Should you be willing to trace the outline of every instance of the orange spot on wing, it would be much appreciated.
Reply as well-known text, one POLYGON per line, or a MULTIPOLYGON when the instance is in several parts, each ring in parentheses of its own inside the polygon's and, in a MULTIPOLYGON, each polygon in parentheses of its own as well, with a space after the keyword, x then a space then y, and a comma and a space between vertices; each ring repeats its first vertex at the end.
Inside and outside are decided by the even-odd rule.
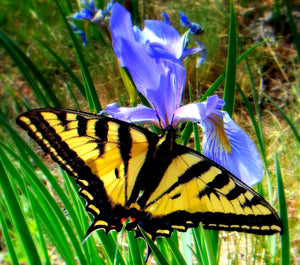
POLYGON ((129 217, 129 218, 131 222, 135 222, 136 219, 133 217, 129 217))

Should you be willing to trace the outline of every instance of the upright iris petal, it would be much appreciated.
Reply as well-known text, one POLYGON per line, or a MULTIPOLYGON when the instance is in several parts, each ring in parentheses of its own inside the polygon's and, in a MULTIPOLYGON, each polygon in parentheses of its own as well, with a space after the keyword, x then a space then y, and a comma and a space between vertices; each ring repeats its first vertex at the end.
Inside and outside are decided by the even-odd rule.
POLYGON ((171 124, 174 111, 180 106, 182 94, 185 83, 185 71, 181 61, 177 57, 177 49, 172 49, 174 45, 180 43, 180 34, 172 27, 163 22, 157 21, 147 21, 145 29, 146 34, 135 28, 133 28, 130 15, 121 5, 115 4, 112 9, 111 22, 110 26, 113 40, 113 47, 121 65, 127 68, 137 88, 146 98, 152 107, 157 113, 156 124, 157 118, 164 129, 171 124), (150 43, 150 39, 155 41, 150 43), (166 44, 172 44, 170 47, 166 44))

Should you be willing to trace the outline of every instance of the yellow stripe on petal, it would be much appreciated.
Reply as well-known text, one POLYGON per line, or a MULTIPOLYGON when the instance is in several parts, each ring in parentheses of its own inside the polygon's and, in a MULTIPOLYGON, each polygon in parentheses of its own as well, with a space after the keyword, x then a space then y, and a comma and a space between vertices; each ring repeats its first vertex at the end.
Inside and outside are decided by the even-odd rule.
POLYGON ((223 120, 222 120, 216 115, 212 114, 213 118, 212 117, 208 117, 208 118, 215 126, 217 135, 218 135, 221 144, 221 148, 222 146, 226 152, 230 153, 232 152, 231 147, 229 140, 226 135, 225 130, 224 124, 223 120))

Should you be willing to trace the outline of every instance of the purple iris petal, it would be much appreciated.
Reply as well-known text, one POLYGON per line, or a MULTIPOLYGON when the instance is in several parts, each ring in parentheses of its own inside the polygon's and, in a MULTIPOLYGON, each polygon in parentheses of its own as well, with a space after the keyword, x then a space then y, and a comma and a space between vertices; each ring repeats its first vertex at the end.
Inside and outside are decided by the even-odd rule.
POLYGON ((199 34, 203 32, 203 29, 199 24, 195 23, 191 23, 186 15, 182 12, 180 12, 180 16, 181 22, 184 26, 189 28, 191 33, 194 34, 199 34))
MULTIPOLYGON (((167 21, 165 22, 153 20, 146 20, 144 29, 142 30, 135 26, 133 27, 130 13, 123 7, 119 4, 115 3, 112 8, 112 12, 110 26, 111 34, 112 32, 113 45, 115 52, 120 62, 121 66, 124 66, 120 55, 119 47, 115 44, 116 38, 122 37, 125 39, 134 41, 147 45, 148 52, 150 56, 158 58, 159 57, 182 59, 190 55, 201 52, 202 53, 205 48, 203 45, 187 52, 185 50, 188 40, 187 36, 181 37, 177 30, 167 21)), ((165 19, 168 19, 165 14, 165 19)))
POLYGON ((135 42, 135 36, 131 19, 131 15, 130 14, 127 10, 117 3, 113 5, 112 10, 110 22, 110 27, 113 43, 113 48, 121 66, 121 68, 125 66, 122 59, 121 54, 122 42, 120 38, 124 38, 128 40, 129 41, 135 42))
POLYGON ((155 110, 151 108, 147 107, 143 105, 139 105, 136 107, 117 107, 117 103, 112 103, 107 106, 103 111, 105 113, 116 119, 122 120, 127 122, 138 123, 150 123, 159 126, 159 121, 156 114, 155 110))
POLYGON ((73 17, 75 19, 89 20, 92 19, 93 15, 93 14, 90 10, 83 8, 80 11, 80 12, 75 13, 73 17))
POLYGON ((96 9, 95 5, 94 0, 92 0, 88 2, 85 0, 84 3, 84 4, 88 9, 92 11, 96 9))
POLYGON ((165 23, 166 22, 151 20, 146 20, 145 23, 145 27, 143 31, 143 33, 146 37, 149 42, 154 43, 159 43, 164 48, 165 52, 171 54, 177 58, 180 58, 183 51, 182 42, 181 36, 180 35, 175 28, 170 25, 165 23))
POLYGON ((72 22, 71 27, 74 33, 79 34, 82 40, 83 44, 83 46, 87 46, 86 45, 87 42, 85 33, 81 30, 73 23, 72 22))
POLYGON ((174 111, 179 107, 185 82, 185 71, 181 62, 181 61, 174 59, 174 61, 158 59, 155 59, 149 56, 143 44, 137 43, 133 43, 123 39, 119 39, 119 46, 121 49, 121 53, 122 61, 129 71, 138 91, 142 93, 146 97, 152 108, 156 110, 157 114, 161 120, 161 125, 164 128, 171 124, 174 111))
POLYGON ((162 15, 161 15, 164 19, 166 24, 171 25, 168 15, 166 13, 162 13, 162 15))

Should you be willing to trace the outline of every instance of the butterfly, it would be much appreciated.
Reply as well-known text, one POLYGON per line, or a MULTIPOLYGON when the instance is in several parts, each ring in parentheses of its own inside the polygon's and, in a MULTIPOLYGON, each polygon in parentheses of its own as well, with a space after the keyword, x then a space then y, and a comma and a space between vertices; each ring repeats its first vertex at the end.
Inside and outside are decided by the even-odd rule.
POLYGON ((21 115, 17 118, 17 122, 41 147, 47 153, 71 176, 75 178, 80 188, 79 193, 86 201, 86 210, 92 214, 94 219, 87 231, 87 236, 97 229, 104 229, 107 233, 113 230, 120 231, 124 225, 126 230, 135 230, 136 236, 141 237, 140 227, 154 240, 159 236, 168 237, 172 234, 173 230, 184 231, 192 227, 198 227, 200 222, 205 229, 236 231, 265 235, 270 235, 276 233, 283 233, 283 226, 280 219, 274 209, 257 193, 221 166, 194 150, 176 143, 176 130, 170 126, 160 136, 142 127, 105 116, 70 110, 62 109, 45 108, 32 110, 21 115))

